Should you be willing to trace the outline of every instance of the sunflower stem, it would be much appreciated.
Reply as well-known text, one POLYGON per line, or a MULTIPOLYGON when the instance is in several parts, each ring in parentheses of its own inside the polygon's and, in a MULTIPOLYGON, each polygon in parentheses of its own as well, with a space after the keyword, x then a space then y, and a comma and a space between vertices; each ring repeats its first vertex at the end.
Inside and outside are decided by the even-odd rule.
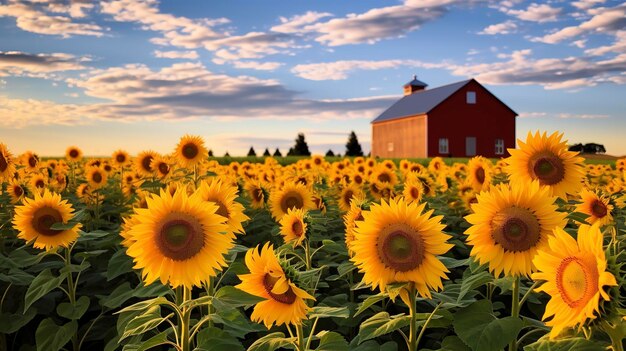
POLYGON ((441 306, 443 302, 439 302, 437 305, 428 317, 425 322, 421 329, 416 341, 416 348, 418 347, 421 340, 423 336, 428 325, 438 310, 441 306))
POLYGON ((182 308, 181 307, 183 304, 191 299, 191 290, 184 286, 180 286, 176 288, 176 301, 179 308, 181 308, 180 312, 179 321, 179 332, 180 338, 178 347, 179 347, 181 351, 190 351, 190 324, 189 326, 191 310, 189 306, 182 308))
MULTIPOLYGON (((513 282, 512 297, 511 316, 517 318, 519 317, 520 303, 519 296, 520 278, 518 275, 513 282)), ((515 338, 510 342, 508 350, 511 351, 517 351, 517 339, 515 338)))
MULTIPOLYGON (((65 266, 67 270, 67 294, 71 304, 74 308, 76 300, 75 294, 76 290, 73 278, 71 266, 71 250, 73 245, 65 249, 65 255, 64 260, 65 266)), ((72 339, 73 350, 76 351, 80 350, 80 345, 77 332, 72 335, 71 341, 72 339)))
POLYGON ((311 270, 312 266, 311 264, 312 256, 311 258, 310 243, 309 238, 308 238, 306 239, 305 240, 305 255, 306 263, 305 261, 307 271, 311 270))
POLYGON ((297 326, 296 324, 297 344, 298 351, 305 351, 304 335, 303 328, 302 324, 298 324, 297 326))
MULTIPOLYGON (((215 282, 214 277, 210 277, 208 284, 206 287, 207 295, 212 297, 215 293, 215 282)), ((207 307, 207 311, 209 316, 213 314, 214 312, 213 306, 211 302, 207 307)), ((210 328, 214 326, 213 319, 210 319, 208 323, 208 327, 210 328)))
POLYGON ((519 309, 521 309, 521 308, 527 299, 529 298, 535 287, 541 283, 541 281, 535 281, 529 289, 524 295, 522 298, 519 303, 519 309))
POLYGON ((410 283, 409 294, 409 301, 410 325, 409 342, 407 346, 409 351, 417 351, 417 335, 416 331, 417 326, 416 324, 417 320, 416 307, 416 289, 414 283, 410 283))

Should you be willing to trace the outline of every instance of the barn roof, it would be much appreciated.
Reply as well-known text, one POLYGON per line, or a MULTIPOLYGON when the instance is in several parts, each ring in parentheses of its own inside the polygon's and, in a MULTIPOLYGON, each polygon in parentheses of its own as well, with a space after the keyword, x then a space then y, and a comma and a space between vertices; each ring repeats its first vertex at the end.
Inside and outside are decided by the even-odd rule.
POLYGON ((443 86, 414 93, 410 95, 405 96, 390 107, 375 119, 371 122, 373 123, 409 116, 428 113, 435 107, 464 86, 473 80, 471 79, 443 86))

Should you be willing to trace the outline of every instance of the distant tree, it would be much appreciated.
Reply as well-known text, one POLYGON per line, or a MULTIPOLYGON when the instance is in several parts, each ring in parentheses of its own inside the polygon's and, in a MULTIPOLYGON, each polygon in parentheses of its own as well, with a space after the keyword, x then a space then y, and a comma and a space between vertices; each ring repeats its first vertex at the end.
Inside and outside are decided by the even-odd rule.
POLYGON ((227 150, 224 155, 224 157, 230 157, 230 155, 227 150))
POLYGON ((363 153, 362 148, 360 144, 354 131, 352 131, 349 136, 348 141, 346 145, 346 151, 345 155, 348 156, 363 156, 363 153))
POLYGON ((606 153, 606 150, 604 146, 600 144, 592 143, 588 143, 583 146, 583 152, 586 153, 594 154, 601 153, 606 153))
POLYGON ((326 152, 325 156, 328 157, 333 157, 335 156, 334 152, 330 149, 326 152))
POLYGON ((295 154, 293 147, 289 148, 288 153, 287 151, 287 156, 294 156, 295 154))
POLYGON ((578 152, 582 152, 583 150, 583 144, 581 143, 577 143, 579 144, 574 144, 570 146, 569 146, 568 150, 571 151, 578 152))
POLYGON ((208 156, 211 157, 215 156, 213 155, 213 151, 211 150, 208 151, 208 156))
POLYGON ((247 156, 252 157, 250 156, 255 157, 257 156, 255 151, 253 147, 251 146, 248 152, 247 156))
POLYGON ((309 150, 308 145, 305 140, 305 137, 303 133, 299 133, 296 139, 295 140, 295 144, 293 148, 293 155, 298 156, 310 156, 311 154, 309 150))
POLYGON ((275 152, 273 154, 274 157, 282 157, 282 153, 280 152, 279 148, 276 148, 275 152))
POLYGON ((271 156, 271 154, 268 148, 266 148, 263 154, 264 157, 271 156))

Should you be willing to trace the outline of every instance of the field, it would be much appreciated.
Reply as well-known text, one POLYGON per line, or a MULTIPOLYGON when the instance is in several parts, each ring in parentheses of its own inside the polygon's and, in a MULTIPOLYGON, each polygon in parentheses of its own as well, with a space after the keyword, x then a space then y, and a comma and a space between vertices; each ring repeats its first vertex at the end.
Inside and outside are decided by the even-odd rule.
POLYGON ((386 160, 363 157, 209 158, 201 137, 184 136, 168 156, 146 151, 132 158, 121 149, 109 157, 86 158, 78 147, 69 147, 65 159, 40 159, 33 153, 12 156, 9 145, 0 144, 0 350, 229 350, 351 350, 366 351, 421 350, 464 351, 623 350, 626 336, 626 285, 624 244, 626 236, 626 159, 600 158, 587 160, 568 151, 558 136, 536 135, 507 159, 439 159, 386 160))

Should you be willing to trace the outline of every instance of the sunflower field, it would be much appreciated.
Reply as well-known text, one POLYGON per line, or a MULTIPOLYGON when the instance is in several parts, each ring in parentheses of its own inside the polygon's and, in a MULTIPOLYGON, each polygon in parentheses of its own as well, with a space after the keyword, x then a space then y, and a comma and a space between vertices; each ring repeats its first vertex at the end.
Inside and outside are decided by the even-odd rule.
POLYGON ((420 350, 465 351, 624 350, 626 335, 626 158, 611 164, 592 165, 567 147, 562 134, 535 132, 518 141, 520 149, 509 149, 510 157, 496 161, 477 156, 465 162, 445 162, 441 157, 421 162, 362 158, 327 160, 318 155, 283 166, 269 156, 259 163, 235 162, 223 165, 209 155, 202 137, 186 135, 168 156, 147 150, 134 157, 120 149, 107 158, 86 158, 78 147, 68 147, 65 159, 40 159, 33 151, 15 156, 0 142, 0 350, 76 351, 83 350, 226 350, 369 351, 420 350))

